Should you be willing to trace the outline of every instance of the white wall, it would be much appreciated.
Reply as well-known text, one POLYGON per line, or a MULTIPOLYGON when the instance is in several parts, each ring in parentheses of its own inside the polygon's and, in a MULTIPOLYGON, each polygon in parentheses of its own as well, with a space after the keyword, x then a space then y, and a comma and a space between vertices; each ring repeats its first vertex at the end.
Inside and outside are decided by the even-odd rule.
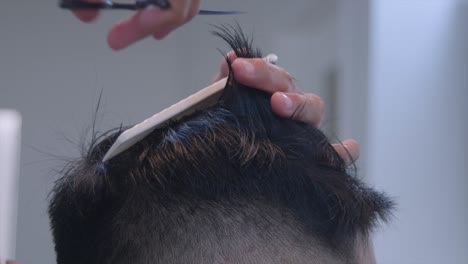
POLYGON ((369 126, 368 171, 376 185, 396 197, 399 206, 393 224, 378 236, 376 242, 376 253, 379 263, 385 264, 400 263, 451 263, 455 264, 468 263, 468 68, 468 2, 464 0, 388 0, 373 1, 371 12, 371 42, 369 110, 369 126))

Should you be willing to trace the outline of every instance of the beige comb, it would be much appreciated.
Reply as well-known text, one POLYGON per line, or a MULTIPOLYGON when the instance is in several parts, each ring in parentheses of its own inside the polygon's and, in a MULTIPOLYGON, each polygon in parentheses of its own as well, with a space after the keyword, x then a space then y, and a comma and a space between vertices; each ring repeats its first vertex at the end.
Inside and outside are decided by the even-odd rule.
POLYGON ((210 106, 215 104, 221 95, 226 83, 226 78, 225 78, 203 89, 192 95, 169 107, 125 131, 119 136, 103 158, 103 162, 104 162, 121 153, 137 143, 156 129, 163 126, 168 122, 172 120, 176 120, 200 110, 205 109, 210 106))
MULTIPOLYGON (((116 140, 105 155, 103 159, 103 163, 126 150, 144 138, 156 129, 162 127, 170 121, 177 120, 185 116, 187 116, 197 111, 205 109, 217 103, 226 84, 227 78, 224 78, 217 82, 180 101, 127 130, 122 133, 116 140)), ((263 58, 268 62, 274 63, 279 59, 275 54, 270 54, 263 58)))

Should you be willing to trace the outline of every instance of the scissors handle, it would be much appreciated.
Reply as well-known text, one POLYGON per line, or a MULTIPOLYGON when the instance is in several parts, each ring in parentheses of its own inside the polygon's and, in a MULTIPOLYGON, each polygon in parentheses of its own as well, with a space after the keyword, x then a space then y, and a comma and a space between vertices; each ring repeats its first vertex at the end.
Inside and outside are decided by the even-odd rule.
MULTIPOLYGON (((165 10, 171 8, 170 4, 168 0, 138 0, 133 4, 117 3, 109 0, 105 0, 99 3, 93 2, 88 2, 77 0, 60 0, 59 6, 64 9, 80 10, 93 9, 115 9, 134 10, 138 10, 143 9, 149 6, 156 6, 160 8, 165 10)), ((243 12, 235 11, 227 11, 205 10, 200 10, 198 15, 231 15, 240 14, 243 12)))
POLYGON ((117 3, 109 0, 105 0, 102 2, 97 3, 95 2, 89 2, 77 0, 61 0, 59 4, 60 7, 66 9, 71 9, 75 10, 80 9, 119 9, 136 10, 145 8, 151 5, 156 6, 162 9, 166 9, 170 8, 170 4, 168 0, 138 0, 133 4, 117 3))

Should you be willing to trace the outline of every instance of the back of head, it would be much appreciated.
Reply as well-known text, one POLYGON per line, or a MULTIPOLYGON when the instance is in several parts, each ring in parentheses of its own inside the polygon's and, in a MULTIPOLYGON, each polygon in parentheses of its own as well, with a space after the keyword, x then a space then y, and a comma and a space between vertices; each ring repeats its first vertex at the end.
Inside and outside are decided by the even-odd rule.
MULTIPOLYGON (((319 130, 305 124, 278 117, 271 111, 269 94, 244 86, 229 78, 223 95, 216 105, 158 129, 130 149, 104 164, 100 162, 104 154, 120 133, 106 134, 102 140, 94 139, 90 148, 81 159, 69 165, 55 185, 49 209, 58 263, 313 263, 354 263, 356 241, 368 234, 380 217, 385 219, 392 203, 384 196, 366 187, 358 180, 347 173, 344 162, 319 130)), ((258 58, 262 55, 251 47, 251 43, 237 27, 220 27, 217 35, 226 40, 239 57, 258 58)))

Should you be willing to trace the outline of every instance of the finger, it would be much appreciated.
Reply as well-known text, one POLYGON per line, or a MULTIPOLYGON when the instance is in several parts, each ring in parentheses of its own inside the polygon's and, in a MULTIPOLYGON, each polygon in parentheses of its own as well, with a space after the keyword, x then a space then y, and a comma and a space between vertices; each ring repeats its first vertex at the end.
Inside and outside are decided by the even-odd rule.
POLYGON ((343 140, 342 144, 333 144, 333 146, 338 153, 343 159, 347 165, 350 165, 359 159, 360 153, 360 148, 358 143, 354 140, 349 139, 344 141, 343 140))
POLYGON ((123 20, 115 25, 113 27, 109 33, 108 38, 108 43, 111 48, 118 50, 125 48, 134 43, 150 35, 162 35, 172 29, 168 28, 167 22, 176 14, 172 7, 170 11, 154 7, 151 7, 137 12, 132 16, 123 20))
POLYGON ((189 9, 189 12, 187 17, 185 21, 183 22, 185 23, 189 21, 194 17, 197 15, 198 15, 201 3, 201 0, 191 0, 193 1, 189 1, 191 5, 189 9))
POLYGON ((121 21, 113 26, 110 31, 107 38, 108 44, 111 48, 115 50, 119 50, 129 46, 135 42, 144 38, 150 34, 149 32, 145 31, 141 24, 141 17, 144 11, 147 16, 154 16, 155 19, 160 18, 164 11, 158 8, 151 7, 147 9, 142 11, 138 11, 133 15, 121 21))
MULTIPOLYGON (((95 20, 97 18, 98 14, 98 10, 74 10, 73 12, 81 21, 86 22, 91 22, 95 20)), ((100 0, 88 0, 88 2, 100 2, 100 0)))
POLYGON ((305 94, 287 93, 276 92, 272 95, 271 99, 271 103, 272 109, 276 114, 282 117, 289 118, 297 121, 301 121, 310 125, 318 127, 320 126, 323 117, 324 111, 324 104, 321 98, 314 94, 309 93, 305 94))
MULTIPOLYGON (((229 68, 227 63, 226 58, 223 58, 221 62, 220 70, 219 71, 213 79, 211 83, 214 83, 228 76, 229 72, 229 68)), ((226 54, 226 57, 232 62, 237 59, 237 57, 234 51, 231 51, 226 54)))
POLYGON ((153 33, 153 37, 159 40, 160 40, 166 37, 171 32, 176 28, 181 25, 188 22, 189 21, 195 16, 198 14, 201 2, 201 0, 191 0, 193 1, 188 1, 187 4, 189 4, 188 11, 189 9, 188 14, 179 26, 179 24, 174 24, 170 26, 163 30, 153 33))
POLYGON ((93 22, 97 17, 98 15, 98 11, 96 10, 79 10, 77 11, 73 11, 73 12, 81 21, 89 23, 89 22, 93 22))
POLYGON ((280 92, 300 92, 294 83, 291 75, 283 69, 260 58, 252 59, 239 59, 241 58, 235 60, 232 64, 235 79, 239 82, 245 85, 262 90, 269 93, 280 92))

